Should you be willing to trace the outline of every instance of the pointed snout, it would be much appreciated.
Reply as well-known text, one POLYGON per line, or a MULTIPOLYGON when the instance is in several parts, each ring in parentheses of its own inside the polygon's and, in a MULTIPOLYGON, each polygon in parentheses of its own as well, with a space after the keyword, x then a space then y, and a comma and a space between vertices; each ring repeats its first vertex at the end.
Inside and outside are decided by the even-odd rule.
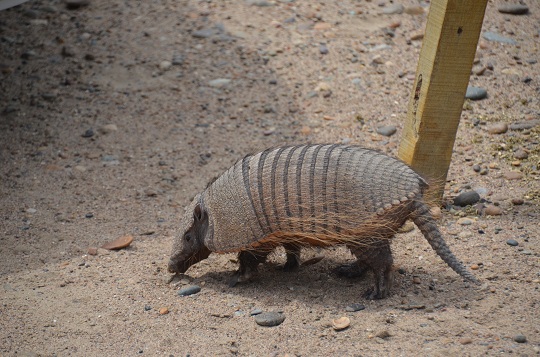
POLYGON ((171 273, 178 273, 182 274, 186 272, 192 265, 197 263, 205 259, 209 256, 211 252, 205 247, 195 253, 187 257, 186 259, 184 255, 175 255, 170 258, 168 265, 168 271, 171 273))
POLYGON ((171 258, 168 263, 168 269, 169 273, 178 273, 182 274, 186 272, 190 265, 186 264, 186 260, 178 261, 177 259, 171 258))

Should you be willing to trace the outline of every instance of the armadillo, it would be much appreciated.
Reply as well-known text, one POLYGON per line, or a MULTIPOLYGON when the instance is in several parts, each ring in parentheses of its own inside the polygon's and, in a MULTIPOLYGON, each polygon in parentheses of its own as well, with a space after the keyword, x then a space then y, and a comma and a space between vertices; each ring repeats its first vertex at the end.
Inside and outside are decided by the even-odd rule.
POLYGON ((231 285, 248 280, 257 272, 257 267, 276 246, 283 246, 287 253, 286 269, 291 270, 298 266, 298 255, 302 247, 328 247, 340 244, 347 246, 357 259, 353 264, 342 269, 348 276, 370 270, 374 273, 375 286, 366 293, 366 298, 379 299, 388 296, 392 282, 392 269, 393 259, 389 244, 397 231, 409 218, 415 223, 436 253, 457 273, 467 280, 475 283, 479 282, 451 252, 444 240, 423 197, 428 185, 422 177, 404 163, 380 152, 352 145, 332 144, 311 144, 272 148, 243 158, 207 186, 205 190, 195 196, 182 219, 180 233, 175 239, 168 267, 171 273, 185 273, 190 266, 208 257, 212 253, 238 252, 239 269, 232 278, 231 285))

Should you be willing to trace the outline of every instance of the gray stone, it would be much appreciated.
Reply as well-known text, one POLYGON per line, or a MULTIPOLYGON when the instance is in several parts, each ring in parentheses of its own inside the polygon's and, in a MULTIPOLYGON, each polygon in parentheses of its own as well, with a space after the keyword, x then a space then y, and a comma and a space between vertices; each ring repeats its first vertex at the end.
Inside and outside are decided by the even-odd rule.
POLYGON ((264 0, 249 0, 245 2, 248 4, 248 5, 262 7, 268 7, 273 6, 275 5, 271 2, 264 0))
POLYGON ((193 31, 192 34, 193 37, 198 38, 208 38, 214 35, 214 30, 212 29, 203 29, 201 30, 193 31))
POLYGON ((82 135, 82 137, 86 138, 90 138, 90 137, 94 136, 94 132, 93 129, 87 129, 82 135))
POLYGON ((518 246, 519 244, 516 240, 512 239, 510 239, 506 241, 507 244, 511 246, 518 246))
POLYGON ((260 314, 264 312, 262 310, 258 308, 254 308, 250 313, 251 316, 259 315, 260 314))
POLYGON ((319 48, 319 52, 322 54, 328 54, 329 52, 328 47, 327 49, 326 45, 321 45, 319 48))
POLYGON ((196 294, 201 291, 201 287, 197 285, 190 285, 192 286, 188 286, 179 290, 177 294, 180 296, 187 296, 191 295, 196 294))
POLYGON ((172 61, 171 60, 172 65, 181 65, 183 64, 185 60, 183 55, 177 54, 173 56, 172 61))
POLYGON ((52 102, 56 100, 58 94, 50 92, 52 93, 43 93, 42 96, 43 99, 49 102, 52 102))
POLYGON ((261 326, 271 327, 280 325, 285 319, 285 317, 282 313, 276 312, 264 312, 260 314, 259 314, 254 317, 257 324, 261 326))
POLYGON ((468 86, 465 97, 468 99, 475 100, 479 100, 483 99, 487 97, 487 90, 483 88, 480 87, 468 86))
POLYGON ((498 7, 498 11, 502 13, 516 15, 521 15, 526 14, 530 11, 529 10, 528 6, 519 4, 503 4, 498 7))
POLYGON ((514 45, 518 43, 513 39, 506 37, 503 36, 493 32, 488 31, 483 34, 484 39, 485 39, 489 41, 504 43, 508 44, 512 44, 514 45))
POLYGON ((231 82, 231 80, 229 79, 223 78, 220 78, 209 81, 208 83, 211 87, 220 88, 224 87, 230 84, 231 82))
POLYGON ((519 149, 514 152, 514 158, 521 160, 527 159, 528 157, 528 153, 525 151, 521 149, 519 149))
POLYGON ((480 199, 480 195, 475 191, 467 191, 460 194, 456 197, 454 199, 453 204, 457 206, 463 207, 476 204, 480 199))
POLYGON ((531 120, 531 121, 515 123, 509 125, 510 130, 518 130, 516 131, 532 129, 540 123, 540 121, 536 120, 531 120))
POLYGON ((395 126, 381 126, 383 127, 378 127, 376 131, 377 131, 378 134, 389 137, 390 136, 394 135, 396 133, 397 129, 395 126))

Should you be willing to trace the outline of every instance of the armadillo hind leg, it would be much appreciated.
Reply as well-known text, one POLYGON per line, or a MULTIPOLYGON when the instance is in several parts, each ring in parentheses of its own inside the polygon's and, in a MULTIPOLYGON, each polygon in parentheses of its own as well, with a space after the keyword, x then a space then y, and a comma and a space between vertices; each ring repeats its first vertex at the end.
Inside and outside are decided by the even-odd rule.
POLYGON ((298 245, 285 243, 287 244, 283 244, 283 246, 286 252, 286 257, 287 259, 285 265, 283 266, 283 270, 287 272, 291 272, 292 271, 297 270, 300 264, 300 253, 301 249, 298 245))
POLYGON ((271 249, 263 249, 259 250, 248 250, 242 251, 238 254, 239 268, 234 274, 229 283, 229 287, 233 287, 238 283, 246 282, 252 279, 257 273, 258 265, 265 262, 268 255, 271 251, 271 249))
POLYGON ((351 251, 357 258, 357 262, 358 266, 366 266, 373 272, 375 280, 375 285, 365 293, 365 297, 370 300, 377 299, 382 299, 388 296, 392 287, 393 279, 392 269, 393 259, 390 247, 390 240, 384 240, 379 243, 363 247, 355 246, 349 247, 351 251))

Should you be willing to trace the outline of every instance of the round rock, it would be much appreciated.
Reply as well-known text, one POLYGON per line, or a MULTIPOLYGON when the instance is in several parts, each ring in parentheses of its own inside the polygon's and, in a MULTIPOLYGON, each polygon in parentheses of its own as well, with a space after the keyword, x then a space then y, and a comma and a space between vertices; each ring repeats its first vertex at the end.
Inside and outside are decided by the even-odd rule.
POLYGON ((187 296, 191 295, 196 294, 201 291, 201 287, 197 285, 190 285, 192 286, 188 286, 179 290, 177 294, 180 296, 187 296))
POLYGON ((488 127, 487 129, 490 134, 502 134, 507 132, 508 130, 508 125, 505 123, 498 123, 488 127))
POLYGON ((476 204, 480 199, 480 195, 475 191, 467 191, 460 194, 456 197, 454 199, 454 205, 458 206, 463 207, 476 204))
POLYGON ((521 172, 515 171, 510 171, 505 173, 504 174, 504 178, 508 180, 518 180, 522 179, 523 175, 521 172))
POLYGON ((506 241, 507 244, 511 246, 518 246, 519 243, 515 240, 514 239, 510 239, 506 241))
POLYGON ((521 160, 527 159, 528 157, 528 153, 525 151, 521 149, 519 149, 514 152, 514 158, 521 160))
POLYGON ((529 10, 528 6, 519 4, 505 4, 498 7, 498 11, 501 13, 516 15, 521 15, 526 14, 530 11, 529 10))
POLYGON ((513 198, 511 201, 513 205, 522 205, 524 204, 524 200, 520 198, 513 198))
POLYGON ((518 343, 526 343, 527 341, 527 340, 526 336, 522 335, 523 334, 519 334, 515 336, 514 337, 514 341, 518 343))
POLYGON ((485 99, 487 96, 487 90, 483 88, 479 87, 469 86, 467 89, 465 97, 468 99, 474 100, 478 100, 485 99))
POLYGON ((396 133, 397 129, 395 126, 381 126, 383 127, 378 127, 376 131, 377 131, 378 134, 389 137, 390 136, 394 135, 396 133))
POLYGON ((487 215, 493 216, 502 215, 503 211, 499 206, 491 205, 489 205, 485 208, 484 213, 487 215))
POLYGON ((256 315, 254 318, 257 324, 261 326, 271 327, 280 325, 285 319, 285 317, 282 313, 276 312, 263 312, 263 313, 256 315))

